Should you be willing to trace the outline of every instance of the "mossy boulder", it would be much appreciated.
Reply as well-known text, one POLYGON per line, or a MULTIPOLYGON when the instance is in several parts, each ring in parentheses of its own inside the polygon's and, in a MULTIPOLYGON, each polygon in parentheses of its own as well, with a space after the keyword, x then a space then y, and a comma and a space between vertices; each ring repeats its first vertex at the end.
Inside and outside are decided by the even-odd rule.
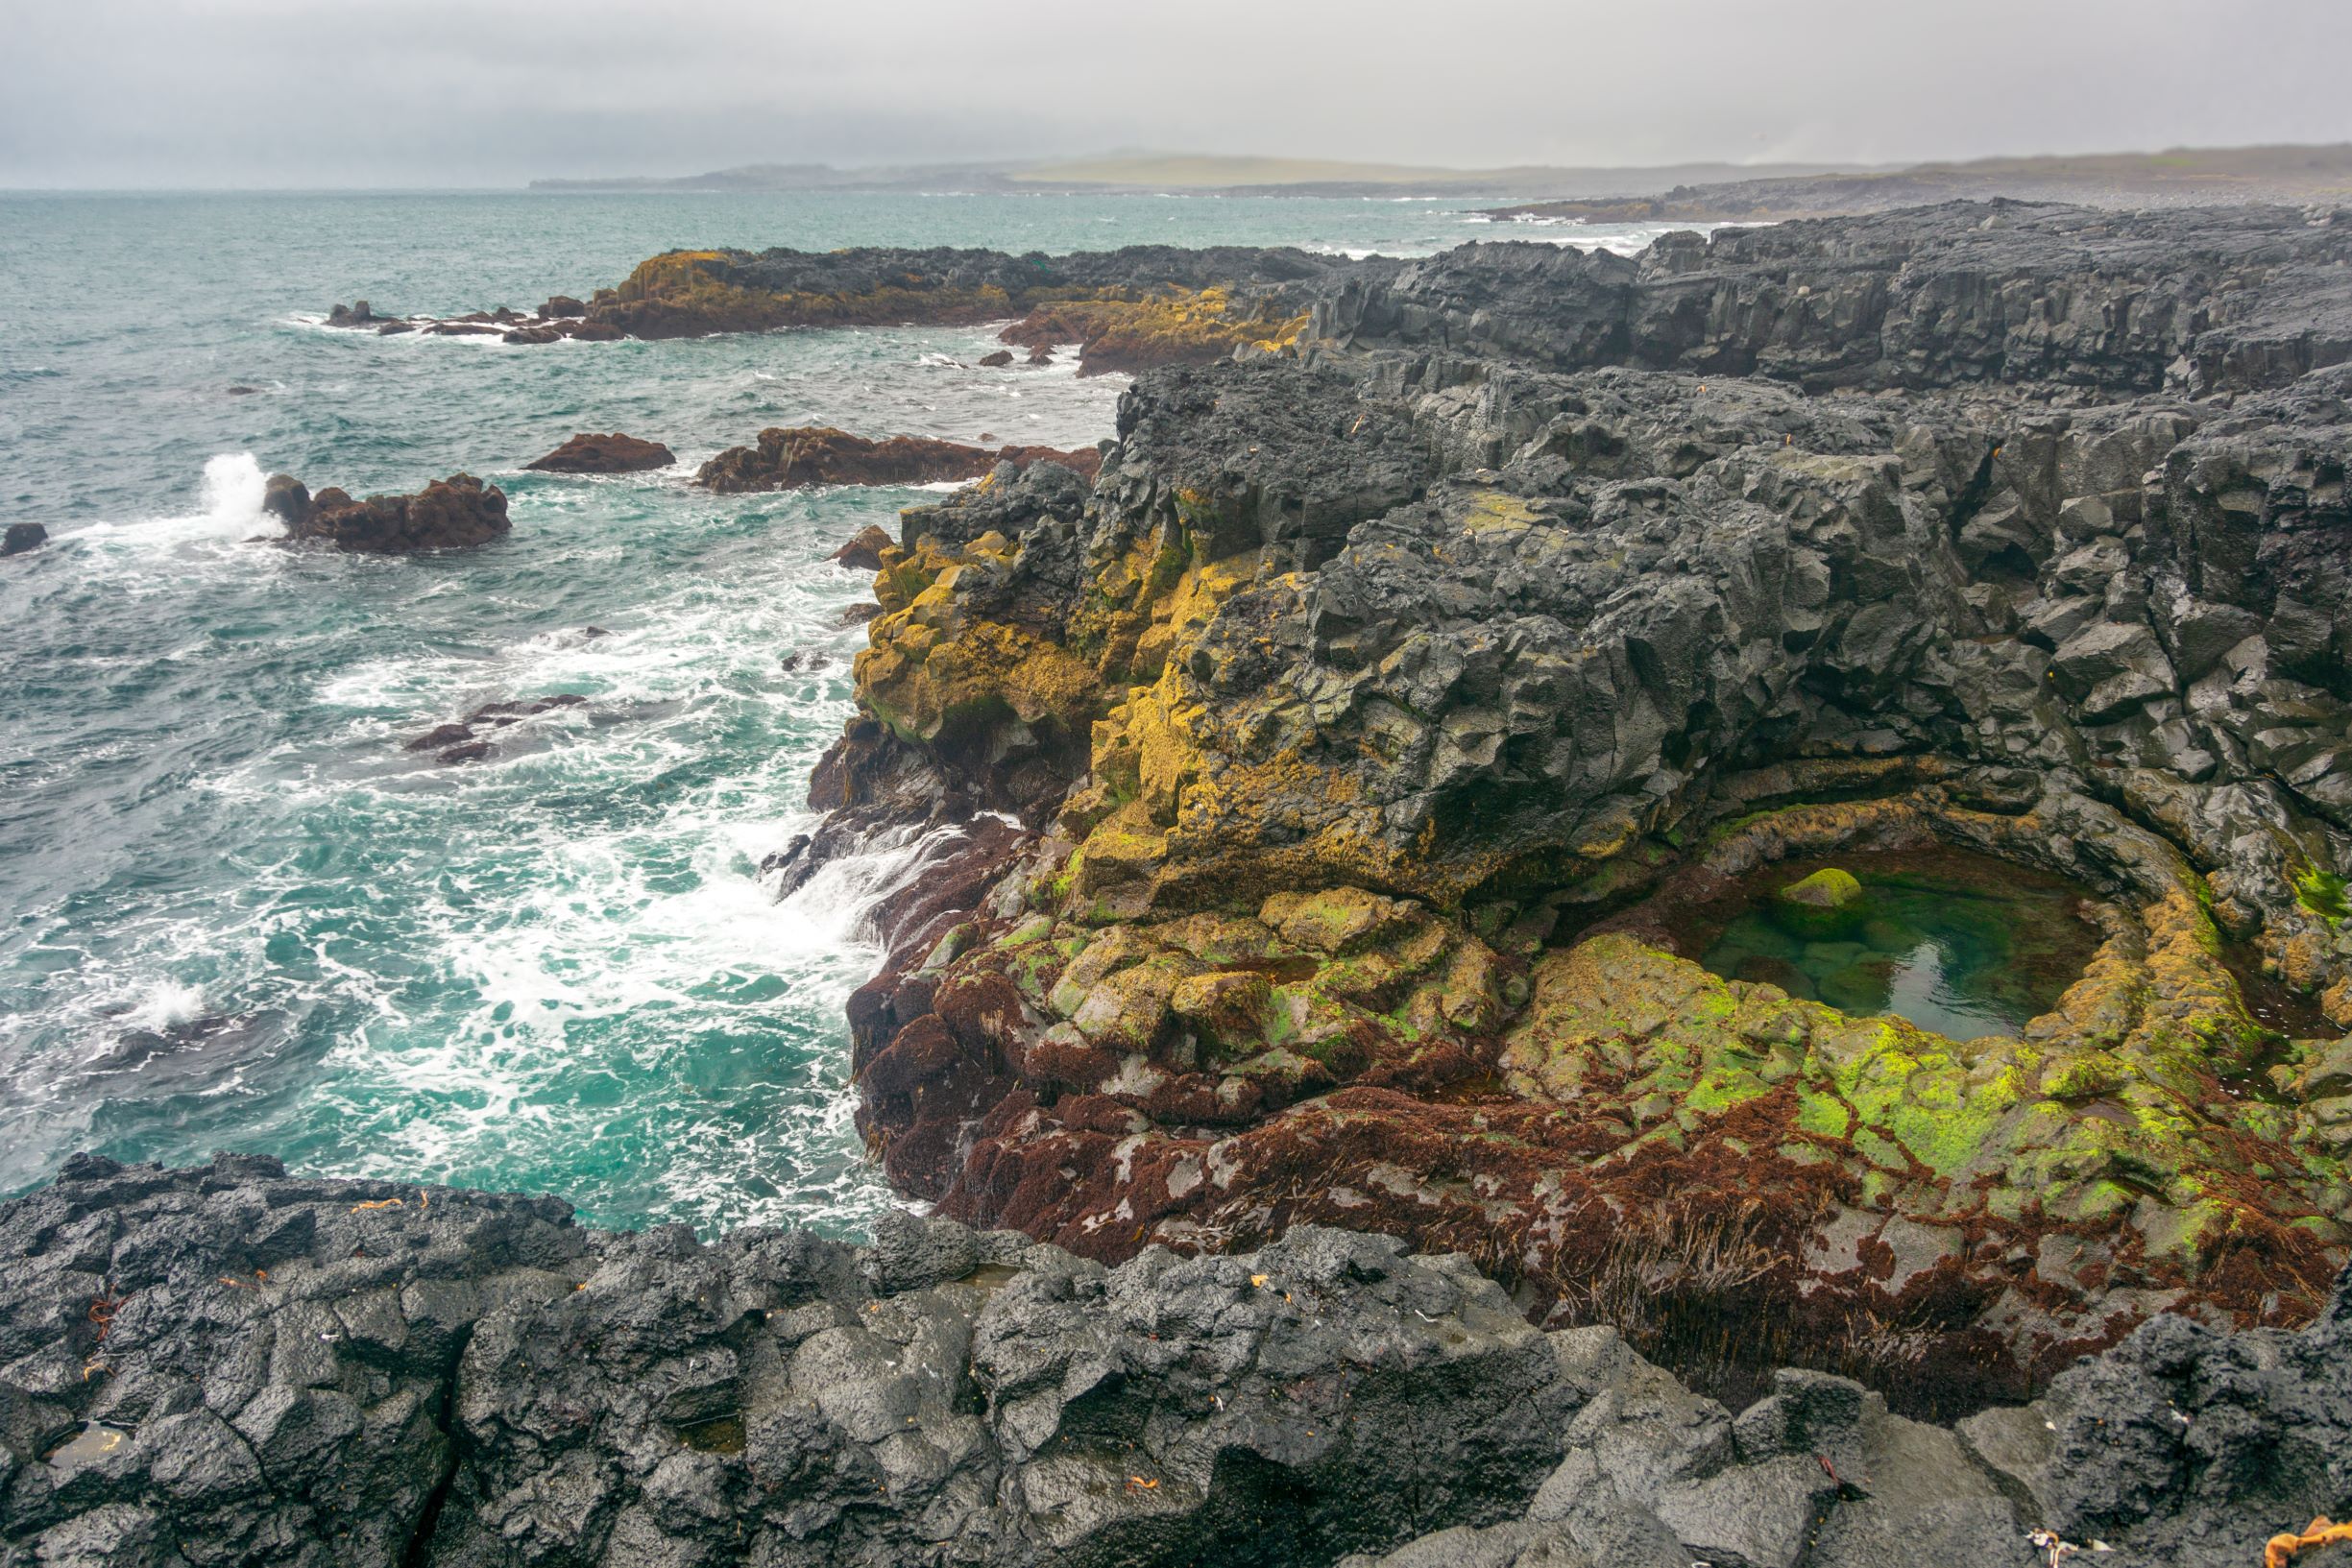
POLYGON ((1778 890, 1773 896, 1772 908, 1775 919, 1785 928, 1809 936, 1834 935, 1861 923, 1867 896, 1861 882, 1850 873, 1835 867, 1822 868, 1778 890))
POLYGON ((1418 907, 1409 902, 1388 898, 1352 887, 1338 887, 1312 893, 1277 893, 1267 899, 1260 911, 1259 920, 1294 946, 1342 955, 1356 953, 1403 933, 1413 924, 1418 907))

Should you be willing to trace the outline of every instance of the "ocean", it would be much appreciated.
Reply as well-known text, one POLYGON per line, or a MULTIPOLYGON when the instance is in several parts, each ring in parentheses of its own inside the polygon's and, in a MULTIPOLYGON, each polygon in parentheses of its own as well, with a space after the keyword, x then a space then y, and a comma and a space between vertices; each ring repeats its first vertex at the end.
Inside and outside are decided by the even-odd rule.
MULTIPOLYGON (((1171 198, 514 194, 0 195, 0 521, 41 521, 51 543, 0 567, 0 1196, 41 1183, 72 1150, 182 1163, 223 1148, 277 1154, 301 1170, 556 1193, 606 1225, 796 1223, 854 1236, 891 1199, 857 1140, 841 1002, 875 963, 861 911, 907 868, 888 855, 837 864, 782 902, 759 880, 759 860, 807 825, 806 776, 851 712, 850 662, 864 633, 841 622, 869 582, 826 559, 842 541, 922 498, 907 489, 713 497, 685 483, 700 461, 776 423, 1068 446, 1109 435, 1123 377, 978 367, 990 328, 815 330, 664 342, 507 347, 494 339, 352 334, 321 325, 331 303, 367 299, 378 314, 444 314, 592 292, 656 252, 686 246, 966 245, 1055 252, 1133 244, 1296 244, 1346 253, 1423 253, 1475 238, 1561 236, 1490 225, 1448 202, 1171 198), (468 470, 507 491, 513 534, 476 552, 399 561, 283 550, 257 506, 274 471, 367 495, 468 470), (672 470, 604 479, 528 474, 521 467, 576 431, 620 430, 672 446, 672 470), (488 760, 444 766, 404 742, 486 703, 564 694, 588 699, 515 724, 488 760)), ((1658 227, 1578 231, 1578 241, 1637 250, 1658 227)))

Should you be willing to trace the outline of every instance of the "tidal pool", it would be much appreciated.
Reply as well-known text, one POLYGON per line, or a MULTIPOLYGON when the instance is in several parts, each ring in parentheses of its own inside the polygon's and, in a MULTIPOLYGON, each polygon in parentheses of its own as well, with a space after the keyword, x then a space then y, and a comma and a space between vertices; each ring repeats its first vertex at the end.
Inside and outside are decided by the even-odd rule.
POLYGON ((1988 857, 1940 850, 1782 861, 1750 875, 1707 908, 1692 934, 1703 967, 1725 977, 1766 982, 1854 1015, 1894 1015, 1953 1039, 2017 1034, 2030 1019, 2049 1010, 2082 973, 2097 945, 2098 931, 2080 912, 2085 893, 2060 879, 1988 857), (1832 866, 1852 875, 1860 890, 1837 908, 1793 904, 1780 895, 1802 880, 1832 866))

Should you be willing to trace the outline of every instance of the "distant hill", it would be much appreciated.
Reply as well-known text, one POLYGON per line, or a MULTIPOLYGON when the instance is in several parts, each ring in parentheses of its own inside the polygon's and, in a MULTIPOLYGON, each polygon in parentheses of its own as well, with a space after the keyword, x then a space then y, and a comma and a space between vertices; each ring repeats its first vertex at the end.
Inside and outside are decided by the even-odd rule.
POLYGON ((1555 222, 1765 221, 1858 213, 1961 199, 2011 198, 2122 207, 2263 203, 2297 205, 2352 203, 2352 144, 2168 150, 2164 152, 1994 158, 1887 169, 1707 182, 1687 181, 1646 194, 1581 193, 1576 199, 1527 203, 1495 210, 1498 217, 1555 222))
POLYGON ((671 191, 841 192, 863 191, 1150 193, 1524 197, 1608 197, 1657 192, 1672 185, 1825 174, 1854 167, 1823 164, 1743 165, 1719 162, 1665 166, 1586 169, 1545 166, 1467 169, 1335 160, 1122 152, 1106 156, 1026 163, 921 165, 845 169, 815 163, 755 163, 677 178, 551 179, 532 181, 530 189, 551 191, 671 191))

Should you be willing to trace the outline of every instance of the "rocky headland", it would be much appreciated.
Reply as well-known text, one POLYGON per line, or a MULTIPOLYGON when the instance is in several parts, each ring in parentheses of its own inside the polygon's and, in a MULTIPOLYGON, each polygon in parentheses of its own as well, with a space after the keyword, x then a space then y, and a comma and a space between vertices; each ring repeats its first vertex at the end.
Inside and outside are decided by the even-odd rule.
POLYGON ((988 479, 1002 464, 1016 471, 1034 463, 1057 464, 1090 481, 1101 471, 1102 453, 1092 446, 1067 450, 1036 446, 982 446, 925 437, 895 436, 877 441, 829 427, 780 427, 762 430, 755 444, 728 448, 701 465, 693 483, 722 495, 835 485, 899 486, 988 479))
POLYGON ((1309 1220, 1471 1255, 1540 1324, 1615 1323, 1643 1353, 1734 1397, 1784 1362, 1861 1378, 1910 1415, 1949 1415, 2038 1392, 2067 1364, 2167 1311, 2217 1325, 2296 1324, 2317 1313, 2352 1235, 2352 932, 2345 931, 2348 567, 2342 465, 2352 377, 2352 229, 2263 207, 2145 215, 1967 205, 1663 241, 1638 259, 1493 244, 1329 279, 1290 350, 1142 375, 1097 484, 1042 466, 907 514, 857 670, 861 710, 813 786, 832 819, 776 860, 786 885, 876 832, 932 823, 940 859, 924 896, 881 912, 889 964, 851 1003, 863 1122, 894 1183, 952 1215, 1115 1263, 1155 1243, 1206 1253, 1254 1248, 1309 1220), (1724 890, 1846 857, 1950 856, 2073 888, 2081 959, 2028 1022, 1961 1039, 1695 963, 1724 890))
POLYGON ((355 499, 333 486, 312 494, 301 480, 284 473, 269 478, 261 511, 284 524, 284 543, 317 544, 353 553, 397 554, 476 547, 511 531, 504 493, 467 473, 433 481, 414 495, 383 495, 355 499))
MULTIPOLYGON (((0 1563, 169 1568, 258 1563, 408 1568, 467 1564, 1548 1564, 1555 1568, 1847 1568, 1902 1563, 2019 1568, 2054 1559, 2032 1532, 2118 1563, 2243 1566, 2352 1488, 2352 1298, 2305 1329, 2224 1333, 2169 1316, 2058 1377, 2041 1400, 1945 1426, 1905 1419, 1855 1382, 1787 1371, 1737 1414, 1645 1361, 1612 1328, 1540 1331, 1463 1256, 1414 1256, 1394 1239, 1304 1226, 1250 1254, 1180 1258, 1158 1247, 1114 1268, 1008 1233, 892 1215, 862 1248, 794 1231, 750 1229, 703 1246, 683 1226, 621 1235, 578 1228, 561 1201, 382 1182, 303 1179, 259 1157, 174 1170, 77 1156, 53 1186, 0 1208, 0 1563)), ((2320 1568, 2352 1555, 2316 1542, 2297 1561, 2320 1568)))
POLYGON ((1009 320, 1001 341, 1028 349, 1030 364, 1051 363, 1053 348, 1078 343, 1081 374, 1223 360, 1242 349, 1276 350, 1297 340, 1311 302, 1343 278, 1384 273, 1395 264, 1316 255, 1296 249, 1140 247, 1103 253, 1014 254, 983 250, 676 251, 647 259, 616 287, 597 289, 587 302, 557 296, 529 318, 504 308, 443 320, 387 321, 338 305, 329 326, 446 334, 495 334, 513 344, 544 344, 565 339, 669 338, 791 327, 925 325, 972 326, 1009 320))

